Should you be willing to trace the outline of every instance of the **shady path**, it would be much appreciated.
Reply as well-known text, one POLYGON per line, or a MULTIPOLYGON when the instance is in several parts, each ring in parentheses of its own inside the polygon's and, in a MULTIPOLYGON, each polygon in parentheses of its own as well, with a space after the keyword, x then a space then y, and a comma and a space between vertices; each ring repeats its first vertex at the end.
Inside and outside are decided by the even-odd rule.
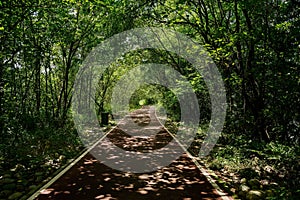
POLYGON ((172 145, 168 153, 168 148, 163 152, 170 155, 175 154, 176 149, 181 146, 173 140, 173 136, 163 127, 156 117, 154 107, 145 107, 145 108, 137 110, 128 115, 112 130, 99 142, 81 156, 49 184, 40 189, 31 199, 44 200, 49 199, 66 200, 105 199, 136 200, 152 200, 156 199, 179 200, 206 199, 233 199, 212 185, 209 176, 205 174, 188 153, 183 152, 172 161, 169 165, 150 171, 142 172, 140 167, 152 165, 156 166, 158 161, 150 157, 153 153, 169 145, 172 145), (126 151, 144 155, 138 162, 131 156, 126 155, 126 151), (140 173, 132 172, 136 168, 140 173))

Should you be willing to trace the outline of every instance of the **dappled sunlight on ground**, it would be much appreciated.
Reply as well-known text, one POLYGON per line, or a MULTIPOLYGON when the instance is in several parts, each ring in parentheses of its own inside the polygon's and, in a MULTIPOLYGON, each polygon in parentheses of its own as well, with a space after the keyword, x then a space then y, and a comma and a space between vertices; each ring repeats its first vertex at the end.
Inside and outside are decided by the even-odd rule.
POLYGON ((173 139, 164 128, 151 115, 143 114, 143 112, 135 112, 126 118, 95 147, 69 170, 49 187, 41 191, 37 198, 38 200, 49 199, 70 199, 74 200, 79 199, 125 199, 123 200, 132 199, 167 199, 171 200, 182 199, 186 200, 197 199, 222 199, 216 190, 207 180, 192 160, 186 153, 181 154, 182 149, 173 139), (165 167, 160 167, 156 170, 151 172, 137 173, 132 173, 128 172, 134 165, 136 160, 142 161, 136 165, 155 166, 164 158, 165 154, 174 156, 173 162, 165 167), (144 134, 145 129, 138 128, 140 122, 143 126, 156 132, 155 134, 144 134), (130 117, 136 124, 127 125, 127 132, 120 128, 125 125, 130 117), (106 162, 113 163, 123 171, 121 171, 107 167, 106 162), (130 152, 137 154, 141 157, 132 158, 130 152), (162 153, 158 150, 162 148, 166 149, 162 153), (151 157, 154 153, 157 157, 151 157), (121 148, 124 152, 117 150, 121 148), (103 159, 99 159, 102 155, 103 159), (178 159, 178 152, 180 156, 178 159))
POLYGON ((50 188, 43 190, 37 199, 123 199, 206 199, 218 199, 219 197, 215 190, 201 173, 191 159, 184 155, 170 165, 155 172, 138 174, 122 172, 112 169, 102 164, 89 154, 74 166, 63 176, 54 183, 50 188))

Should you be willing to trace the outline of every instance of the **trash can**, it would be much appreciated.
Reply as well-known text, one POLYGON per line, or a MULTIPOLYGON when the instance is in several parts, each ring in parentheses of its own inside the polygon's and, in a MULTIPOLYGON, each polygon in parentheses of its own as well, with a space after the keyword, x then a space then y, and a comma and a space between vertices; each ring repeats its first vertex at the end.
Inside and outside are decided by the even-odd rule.
POLYGON ((102 112, 101 115, 101 125, 106 126, 104 125, 108 125, 109 119, 109 113, 107 112, 102 112))

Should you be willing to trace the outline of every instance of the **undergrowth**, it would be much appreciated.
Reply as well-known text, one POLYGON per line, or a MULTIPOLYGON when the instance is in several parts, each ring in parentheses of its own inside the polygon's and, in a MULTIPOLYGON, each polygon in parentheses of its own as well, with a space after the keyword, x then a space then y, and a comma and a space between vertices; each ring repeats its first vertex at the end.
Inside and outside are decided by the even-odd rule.
POLYGON ((69 123, 62 127, 47 126, 32 130, 20 129, 18 141, 7 141, 6 143, 2 143, 1 149, 5 149, 1 152, 0 159, 0 199, 6 199, 11 196, 21 196, 17 199, 26 199, 43 184, 44 184, 71 159, 77 156, 79 152, 83 149, 83 146, 72 123, 69 123))
POLYGON ((240 185, 248 182, 252 180, 258 180, 259 187, 258 188, 263 194, 261 199, 300 199, 300 192, 299 188, 300 178, 300 165, 299 156, 300 150, 299 146, 292 146, 280 143, 279 141, 267 143, 258 141, 254 141, 238 136, 235 142, 226 145, 222 144, 216 145, 215 147, 208 157, 205 158, 205 162, 209 168, 217 172, 220 177, 230 182, 231 188, 228 189, 239 198, 244 199, 241 192, 240 185))

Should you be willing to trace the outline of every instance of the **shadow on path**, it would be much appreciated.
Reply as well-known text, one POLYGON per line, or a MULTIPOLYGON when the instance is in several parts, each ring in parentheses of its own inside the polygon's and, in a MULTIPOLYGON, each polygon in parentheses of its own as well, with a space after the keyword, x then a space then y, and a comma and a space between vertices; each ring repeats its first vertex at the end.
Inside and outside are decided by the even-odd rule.
MULTIPOLYGON (((223 199, 200 171, 192 160, 185 153, 169 165, 153 172, 145 173, 136 173, 122 172, 111 168, 96 159, 97 155, 103 154, 104 148, 108 156, 107 152, 111 152, 111 162, 118 163, 123 163, 124 156, 118 154, 114 154, 116 146, 127 151, 131 151, 138 152, 150 155, 152 151, 166 146, 172 139, 165 129, 150 116, 146 109, 134 112, 117 127, 107 135, 106 139, 94 148, 62 176, 49 187, 41 191, 36 200, 53 199, 62 200, 109 199, 132 200, 138 199, 147 200, 162 199, 175 200, 210 199, 223 199), (136 123, 146 127, 148 123, 148 130, 156 130, 151 134, 147 135, 136 126, 132 124, 128 125, 129 117, 136 123), (122 128, 127 124, 126 128, 130 129, 129 133, 122 128)), ((172 147, 170 151, 176 149, 172 147)))

